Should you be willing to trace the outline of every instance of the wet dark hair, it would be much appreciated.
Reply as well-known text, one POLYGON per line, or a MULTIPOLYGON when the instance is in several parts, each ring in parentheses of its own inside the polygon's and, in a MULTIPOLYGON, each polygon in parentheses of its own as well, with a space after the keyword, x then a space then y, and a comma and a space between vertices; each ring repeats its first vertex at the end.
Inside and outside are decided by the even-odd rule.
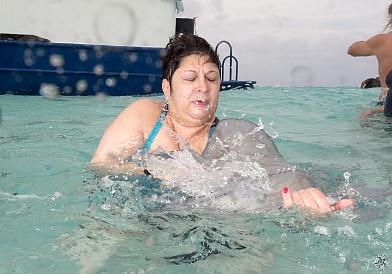
POLYGON ((196 35, 187 33, 185 34, 178 34, 171 37, 168 44, 167 44, 165 52, 162 58, 162 79, 166 79, 171 83, 172 78, 173 74, 178 68, 183 58, 193 54, 208 56, 207 62, 210 62, 214 64, 220 69, 220 62, 219 57, 210 44, 204 39, 196 35))

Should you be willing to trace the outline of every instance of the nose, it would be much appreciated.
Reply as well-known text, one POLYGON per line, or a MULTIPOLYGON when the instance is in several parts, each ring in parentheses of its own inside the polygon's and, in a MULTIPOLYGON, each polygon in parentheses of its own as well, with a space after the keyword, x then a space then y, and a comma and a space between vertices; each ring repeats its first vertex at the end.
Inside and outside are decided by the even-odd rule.
POLYGON ((208 92, 209 90, 209 83, 207 78, 203 76, 204 77, 198 77, 197 86, 197 90, 201 92, 208 92))

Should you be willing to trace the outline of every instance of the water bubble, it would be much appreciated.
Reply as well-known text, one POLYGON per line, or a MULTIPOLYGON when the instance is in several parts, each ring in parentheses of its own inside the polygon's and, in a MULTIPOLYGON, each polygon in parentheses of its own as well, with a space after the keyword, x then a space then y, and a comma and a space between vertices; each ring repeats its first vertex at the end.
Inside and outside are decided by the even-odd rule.
POLYGON ((278 137, 278 133, 277 132, 273 132, 271 137, 274 139, 278 137))
POLYGON ((321 234, 321 235, 330 236, 330 232, 328 228, 326 227, 317 225, 314 229, 314 233, 321 234))
POLYGON ((111 206, 108 204, 102 204, 101 207, 101 209, 107 211, 111 209, 111 206))
POLYGON ((55 192, 54 194, 53 192, 51 199, 54 200, 58 199, 58 198, 62 197, 62 194, 59 192, 55 192))
POLYGON ((346 236, 350 238, 352 238, 356 236, 357 236, 357 235, 354 230, 351 226, 342 226, 344 227, 339 227, 338 230, 338 234, 342 236, 346 236))
POLYGON ((352 174, 349 172, 345 172, 343 175, 345 179, 345 182, 348 183, 349 183, 349 178, 350 178, 352 174))
POLYGON ((259 129, 264 129, 264 125, 261 119, 259 118, 258 124, 257 124, 259 129))
POLYGON ((261 143, 257 144, 256 143, 256 148, 264 148, 267 146, 265 144, 261 143))

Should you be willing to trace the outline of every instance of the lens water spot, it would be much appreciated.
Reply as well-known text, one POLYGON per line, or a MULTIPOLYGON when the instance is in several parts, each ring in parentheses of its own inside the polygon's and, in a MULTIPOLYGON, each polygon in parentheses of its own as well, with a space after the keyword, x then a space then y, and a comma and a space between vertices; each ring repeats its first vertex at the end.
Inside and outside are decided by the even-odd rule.
POLYGON ((30 49, 28 49, 24 51, 24 59, 25 65, 30 67, 34 65, 35 63, 35 59, 33 53, 30 49))
POLYGON ((152 86, 148 84, 146 84, 143 89, 144 89, 144 92, 147 93, 151 93, 152 91, 152 86))
POLYGON ((110 78, 106 80, 105 83, 108 87, 115 87, 117 83, 117 80, 114 78, 110 78))
POLYGON ((98 65, 94 66, 93 71, 95 75, 99 76, 103 75, 104 71, 104 65, 102 64, 96 64, 98 65))
POLYGON ((128 5, 123 3, 110 2, 102 5, 94 16, 94 32, 96 37, 100 43, 109 44, 121 44, 128 45, 133 44, 138 28, 138 24, 137 17, 134 12, 132 8, 128 5))
POLYGON ((77 92, 79 95, 84 93, 87 89, 88 88, 88 84, 86 80, 79 80, 76 84, 76 88, 77 92))
POLYGON ((120 74, 120 77, 123 79, 127 79, 128 77, 128 72, 124 71, 123 70, 120 74))
POLYGON ((71 94, 72 92, 72 87, 70 86, 66 86, 63 88, 63 92, 66 94, 71 94))
POLYGON ((83 49, 79 50, 79 59, 84 62, 85 61, 88 59, 87 51, 83 49))
POLYGON ((42 83, 39 92, 39 94, 48 99, 56 99, 61 96, 59 95, 61 94, 59 89, 57 85, 48 83, 42 83))
POLYGON ((292 68, 289 75, 290 81, 290 85, 293 86, 310 86, 314 84, 314 80, 315 76, 313 71, 312 69, 308 67, 303 65, 299 65, 292 68))
POLYGON ((49 56, 49 61, 52 66, 57 68, 63 66, 65 62, 64 59, 63 55, 57 54, 53 54, 49 56))
POLYGON ((128 58, 130 62, 134 63, 135 62, 138 60, 138 57, 136 53, 131 53, 128 58))

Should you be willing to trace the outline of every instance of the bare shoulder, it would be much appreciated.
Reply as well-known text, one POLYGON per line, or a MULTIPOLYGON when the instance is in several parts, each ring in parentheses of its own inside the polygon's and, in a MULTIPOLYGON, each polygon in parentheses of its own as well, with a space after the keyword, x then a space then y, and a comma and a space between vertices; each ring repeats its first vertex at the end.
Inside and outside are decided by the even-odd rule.
POLYGON ((109 159, 114 155, 125 158, 131 154, 143 144, 146 138, 159 116, 164 104, 163 102, 146 98, 147 99, 141 99, 131 104, 119 114, 113 122, 108 126, 103 135, 93 158, 91 162, 97 162, 109 159))
POLYGON ((379 46, 392 38, 392 33, 381 33, 383 34, 378 34, 368 39, 366 42, 369 43, 370 46, 375 46, 375 47, 379 46))
POLYGON ((164 104, 164 102, 147 98, 143 98, 134 102, 130 105, 127 107, 137 108, 139 108, 143 109, 147 107, 148 108, 159 108, 163 106, 164 104))
POLYGON ((129 105, 119 116, 118 118, 120 119, 124 118, 128 120, 129 119, 138 120, 140 119, 146 122, 151 118, 154 119, 157 115, 158 117, 160 113, 164 106, 164 102, 147 98, 143 98, 143 99, 138 100, 129 105))

